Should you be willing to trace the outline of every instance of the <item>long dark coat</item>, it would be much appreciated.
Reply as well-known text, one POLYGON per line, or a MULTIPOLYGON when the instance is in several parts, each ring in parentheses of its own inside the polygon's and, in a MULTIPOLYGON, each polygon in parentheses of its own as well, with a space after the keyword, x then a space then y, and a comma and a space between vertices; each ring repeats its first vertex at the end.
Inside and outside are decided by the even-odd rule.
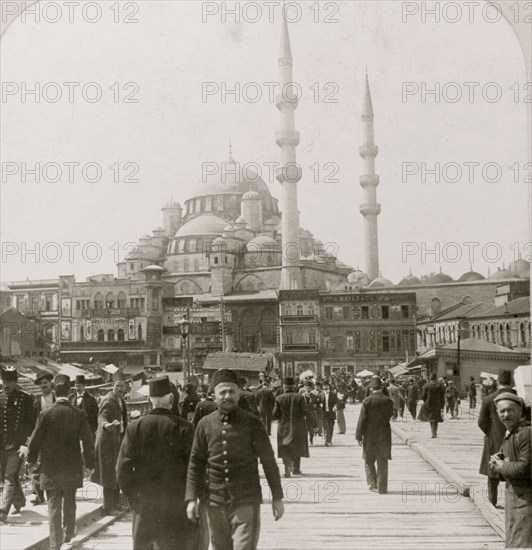
POLYGON ((307 434, 307 417, 311 423, 312 413, 307 406, 305 399, 302 395, 294 392, 285 392, 276 398, 273 413, 273 419, 279 421, 277 433, 278 457, 282 458, 305 457, 309 457, 307 434))
POLYGON ((506 429, 504 425, 499 418, 494 400, 500 393, 506 392, 517 393, 513 390, 505 387, 499 389, 495 392, 490 394, 482 400, 481 406, 478 419, 478 426, 485 433, 483 452, 479 469, 479 473, 494 478, 500 478, 498 473, 489 468, 489 460, 491 455, 499 452, 505 435, 506 429))
POLYGON ((275 398, 274 394, 272 390, 266 387, 262 387, 257 390, 255 397, 256 404, 260 413, 265 413, 271 414, 273 410, 275 403, 275 398))
MULTIPOLYGON (((95 397, 85 391, 83 395, 80 408, 86 412, 93 437, 95 437, 97 432, 98 424, 98 419, 99 409, 97 401, 95 397)), ((75 393, 70 396, 70 403, 75 407, 77 407, 77 394, 75 393)))
POLYGON ((367 462, 373 462, 378 458, 391 459, 391 434, 390 419, 393 414, 393 404, 392 399, 384 395, 381 391, 377 391, 366 398, 363 402, 356 430, 356 439, 363 442, 363 456, 367 462))
MULTIPOLYGON (((426 421, 439 423, 443 422, 443 418, 441 412, 445 405, 444 386, 436 382, 428 382, 423 388, 421 398, 424 402, 424 410, 426 417, 426 421)), ((420 420, 424 420, 422 417, 420 420)))
POLYGON ((118 399, 114 396, 111 390, 104 398, 100 404, 98 418, 98 428, 96 436, 96 468, 91 480, 107 488, 116 488, 117 484, 115 472, 116 464, 122 438, 120 426, 114 426, 107 429, 103 428, 105 424, 118 420, 122 422, 125 427, 127 424, 127 410, 123 399, 123 415, 121 411, 118 399))
POLYGON ((86 467, 93 470, 95 461, 94 442, 85 412, 72 406, 65 400, 61 400, 42 411, 29 443, 28 463, 34 463, 40 458, 40 482, 43 489, 62 488, 78 488, 83 486, 83 477, 80 439, 83 444, 83 454, 86 467))
POLYGON ((157 408, 128 426, 120 451, 116 467, 116 475, 120 488, 132 506, 133 520, 133 550, 145 550, 156 542, 161 550, 188 550, 193 548, 193 526, 186 517, 186 504, 184 500, 188 462, 192 446, 194 431, 193 425, 165 409, 157 408))

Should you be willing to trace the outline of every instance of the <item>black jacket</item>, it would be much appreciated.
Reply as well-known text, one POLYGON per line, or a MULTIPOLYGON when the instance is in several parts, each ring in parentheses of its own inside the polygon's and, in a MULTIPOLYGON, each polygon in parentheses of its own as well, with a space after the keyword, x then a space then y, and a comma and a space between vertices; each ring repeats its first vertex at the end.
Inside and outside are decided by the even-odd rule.
POLYGON ((257 459, 261 461, 274 501, 283 497, 279 472, 269 438, 259 418, 236 407, 227 417, 219 410, 201 419, 196 430, 187 475, 186 500, 194 500, 202 496, 208 502, 221 504, 226 503, 233 507, 247 503, 262 503, 262 496, 257 459), (205 494, 201 493, 205 486, 205 494))
POLYGON ((356 430, 356 437, 357 441, 362 441, 363 445, 364 457, 366 461, 371 462, 378 458, 382 458, 391 459, 391 434, 390 419, 393 414, 393 403, 391 398, 386 396, 381 392, 377 391, 365 399, 362 406, 356 430))
POLYGON ((17 449, 22 445, 25 445, 35 426, 35 419, 34 398, 27 392, 18 387, 14 391, 9 394, 4 392, 0 394, 0 447, 11 445, 17 449))
POLYGON ((84 410, 87 415, 89 424, 94 437, 98 427, 98 413, 99 409, 98 404, 95 397, 85 391, 82 397, 81 407, 77 407, 77 392, 70 396, 70 402, 73 406, 84 410))

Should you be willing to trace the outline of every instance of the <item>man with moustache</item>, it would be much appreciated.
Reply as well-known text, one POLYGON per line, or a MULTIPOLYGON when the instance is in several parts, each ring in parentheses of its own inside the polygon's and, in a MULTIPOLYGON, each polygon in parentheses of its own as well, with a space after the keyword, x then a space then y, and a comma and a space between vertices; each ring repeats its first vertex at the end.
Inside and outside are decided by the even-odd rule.
POLYGON ((511 392, 503 392, 496 397, 495 401, 499 417, 506 429, 500 452, 492 456, 490 460, 490 468, 506 480, 505 497, 505 532, 507 548, 532 548, 532 486, 531 433, 530 422, 523 418, 524 403, 521 398, 511 392))
POLYGON ((120 491, 116 477, 115 470, 120 447, 127 425, 127 409, 123 397, 126 390, 126 383, 121 374, 117 373, 112 389, 103 399, 99 407, 98 422, 98 428, 96 438, 96 470, 91 480, 103 486, 103 510, 105 515, 114 515, 119 509, 119 501, 120 491))
POLYGON ((214 372, 211 384, 218 410, 200 420, 196 429, 188 470, 186 491, 187 513, 190 520, 197 521, 199 517, 199 498, 206 505, 211 542, 214 550, 231 550, 235 549, 255 550, 259 539, 260 523, 260 507, 262 496, 257 459, 261 461, 272 495, 272 510, 276 521, 284 514, 283 496, 279 472, 269 438, 259 418, 239 408, 240 390, 235 372, 227 368, 214 372))
POLYGON ((95 437, 98 426, 98 404, 95 397, 90 394, 85 390, 86 380, 84 375, 77 375, 75 379, 75 393, 71 396, 70 401, 72 405, 86 412, 93 437, 95 437))
POLYGON ((193 550, 192 525, 187 518, 184 497, 188 462, 192 445, 194 430, 191 423, 171 413, 174 398, 168 376, 152 378, 149 382, 149 398, 152 408, 149 413, 128 425, 118 458, 116 472, 118 483, 131 507, 132 512, 133 550, 140 550, 155 547, 161 550, 193 550))

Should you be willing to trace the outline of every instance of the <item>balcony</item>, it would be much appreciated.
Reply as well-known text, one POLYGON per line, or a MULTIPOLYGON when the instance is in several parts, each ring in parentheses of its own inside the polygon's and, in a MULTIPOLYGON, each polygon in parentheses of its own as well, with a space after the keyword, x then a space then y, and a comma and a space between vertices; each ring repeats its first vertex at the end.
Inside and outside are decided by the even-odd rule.
POLYGON ((86 318, 97 318, 120 317, 129 317, 127 318, 136 317, 142 314, 140 308, 108 308, 106 309, 89 309, 81 310, 81 317, 86 318))
POLYGON ((318 353, 318 344, 283 344, 282 348, 284 353, 288 352, 309 353, 318 353))
POLYGON ((281 317, 281 323, 308 323, 317 323, 317 315, 287 315, 281 317))
POLYGON ((108 350, 112 351, 114 349, 138 349, 146 347, 146 342, 143 340, 129 340, 125 341, 94 341, 72 342, 61 342, 61 350, 64 351, 89 350, 108 350))

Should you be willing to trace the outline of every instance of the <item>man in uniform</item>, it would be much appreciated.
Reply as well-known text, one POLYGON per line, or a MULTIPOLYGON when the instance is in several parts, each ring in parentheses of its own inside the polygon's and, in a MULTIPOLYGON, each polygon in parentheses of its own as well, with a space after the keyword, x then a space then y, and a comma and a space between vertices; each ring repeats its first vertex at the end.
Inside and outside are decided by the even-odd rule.
POLYGON ((359 445, 363 446, 363 450, 368 488, 372 491, 377 491, 381 494, 387 494, 388 478, 388 461, 391 457, 391 433, 390 420, 393 415, 393 403, 391 398, 384 395, 382 389, 382 381, 375 379, 373 385, 373 393, 364 400, 361 410, 356 431, 356 439, 359 445), (375 466, 375 460, 377 464, 377 470, 375 466))
POLYGON ((87 478, 94 470, 94 443, 86 414, 69 404, 70 380, 68 376, 58 375, 55 383, 56 403, 44 410, 39 417, 36 428, 30 439, 28 461, 30 465, 40 458, 41 486, 47 492, 48 504, 50 550, 59 550, 63 542, 69 542, 75 534, 76 518, 76 490, 83 486, 82 467, 82 459, 80 445, 80 439, 83 445, 83 454, 87 478))
POLYGON ((22 390, 18 384, 18 374, 15 367, 4 367, 1 372, 1 376, 4 387, 4 393, 0 395, 0 469, 4 485, 0 502, 0 521, 5 523, 12 504, 17 514, 25 504, 25 497, 20 482, 20 471, 27 455, 27 443, 35 425, 34 399, 30 394, 22 390))
POLYGON ((493 455, 490 460, 490 467, 506 480, 505 497, 505 531, 507 548, 532 548, 532 491, 531 431, 530 422, 522 418, 524 406, 523 400, 516 395, 509 392, 503 392, 495 398, 499 418, 506 428, 500 454, 493 455))
POLYGON ((495 399, 502 393, 517 393, 511 388, 512 382, 512 372, 508 370, 503 370, 498 379, 499 389, 489 395, 482 400, 478 420, 478 425, 484 434, 484 444, 479 473, 488 476, 488 499, 495 507, 498 499, 498 487, 501 480, 500 475, 489 467, 490 458, 494 454, 499 452, 505 435, 506 427, 501 421, 498 414, 495 399))
POLYGON ((99 407, 98 424, 96 439, 96 470, 93 476, 92 481, 103 486, 103 510, 106 515, 112 515, 118 511, 120 490, 117 483, 115 470, 120 447, 127 424, 127 409, 123 397, 127 386, 122 376, 116 376, 112 390, 104 397, 99 407))
POLYGON ((130 504, 132 512, 133 550, 144 550, 155 547, 161 550, 193 550, 192 525, 187 518, 184 500, 188 462, 192 445, 194 430, 192 424, 171 412, 174 397, 167 375, 149 380, 149 399, 153 408, 148 414, 129 424, 120 451, 116 468, 116 474, 120 488, 130 504))
POLYGON ((71 397, 70 401, 72 405, 86 412, 93 437, 95 438, 98 425, 98 404, 95 397, 90 394, 85 390, 86 380, 84 375, 77 375, 75 379, 75 392, 71 397))
POLYGON ((284 379, 284 393, 275 398, 275 407, 273 413, 273 419, 279 421, 277 433, 278 457, 282 459, 285 467, 285 477, 290 477, 292 473, 301 475, 301 457, 309 457, 307 434, 307 423, 314 424, 311 419, 312 413, 307 404, 304 396, 296 392, 295 383, 291 376, 284 379))
POLYGON ((257 390, 255 398, 261 419, 269 436, 271 434, 271 430, 272 414, 275 403, 275 397, 272 390, 268 387, 268 383, 264 380, 261 385, 261 387, 257 390))
POLYGON ((284 510, 281 480, 270 441, 260 419, 238 407, 240 391, 236 374, 232 370, 222 369, 214 373, 211 386, 214 390, 218 411, 201 419, 196 430, 188 469, 186 495, 188 518, 197 522, 199 515, 198 499, 202 498, 206 504, 211 541, 214 550, 230 550, 237 549, 256 550, 260 528, 260 507, 262 496, 257 460, 261 461, 272 495, 272 510, 276 521, 282 517, 284 510))
MULTIPOLYGON (((35 418, 38 419, 40 413, 55 403, 56 399, 53 389, 53 375, 50 373, 42 373, 36 378, 34 383, 38 386, 41 392, 41 396, 38 396, 35 400, 35 418)), ((43 504, 45 501, 44 492, 40 485, 40 460, 38 460, 31 475, 34 491, 36 495, 35 499, 30 502, 34 505, 43 504)))

